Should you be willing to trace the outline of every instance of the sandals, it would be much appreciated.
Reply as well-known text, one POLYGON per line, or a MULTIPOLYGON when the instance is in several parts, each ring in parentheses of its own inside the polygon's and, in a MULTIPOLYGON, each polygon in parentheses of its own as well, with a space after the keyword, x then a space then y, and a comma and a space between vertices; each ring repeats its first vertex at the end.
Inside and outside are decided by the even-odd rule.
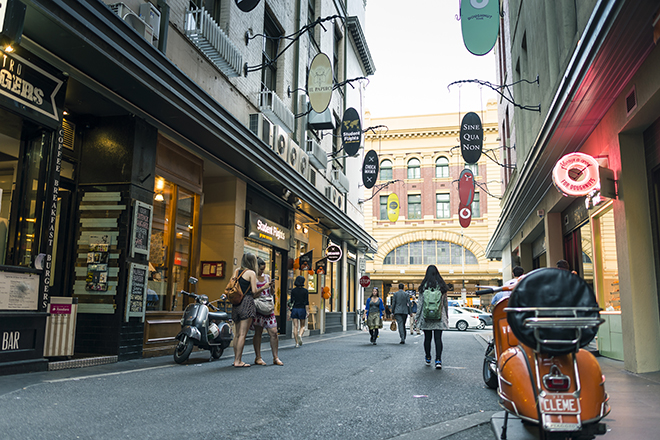
POLYGON ((278 358, 277 358, 273 360, 273 364, 275 365, 282 366, 284 365, 282 361, 278 358))
POLYGON ((267 365, 265 361, 264 362, 262 358, 255 358, 254 364, 258 365, 262 365, 263 366, 267 365))
POLYGON ((234 364, 232 365, 236 368, 242 368, 249 367, 252 365, 245 363, 243 363, 238 365, 234 364))

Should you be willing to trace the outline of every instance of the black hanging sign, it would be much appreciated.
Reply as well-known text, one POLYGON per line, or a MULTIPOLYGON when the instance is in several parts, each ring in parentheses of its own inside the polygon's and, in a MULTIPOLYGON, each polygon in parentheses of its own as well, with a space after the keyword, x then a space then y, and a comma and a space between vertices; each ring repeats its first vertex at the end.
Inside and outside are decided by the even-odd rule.
POLYGON ((375 150, 371 150, 366 153, 363 164, 362 174, 364 186, 368 189, 372 188, 375 184, 378 177, 379 167, 378 159, 378 155, 375 150))
POLYGON ((483 145, 483 129, 481 121, 478 115, 473 112, 468 112, 463 118, 461 124, 460 133, 461 153, 466 163, 471 164, 477 163, 482 153, 483 145))
POLYGON ((356 155, 359 149, 361 141, 362 131, 360 118, 358 112, 352 107, 345 111, 342 121, 341 131, 341 135, 343 147, 344 150, 348 156, 352 156, 356 155))
POLYGON ((330 244, 326 249, 326 257, 328 261, 332 262, 336 262, 340 260, 342 256, 342 252, 341 248, 337 245, 333 244, 330 244))
POLYGON ((235 2, 239 9, 244 12, 249 12, 251 11, 259 4, 260 0, 235 0, 235 2))

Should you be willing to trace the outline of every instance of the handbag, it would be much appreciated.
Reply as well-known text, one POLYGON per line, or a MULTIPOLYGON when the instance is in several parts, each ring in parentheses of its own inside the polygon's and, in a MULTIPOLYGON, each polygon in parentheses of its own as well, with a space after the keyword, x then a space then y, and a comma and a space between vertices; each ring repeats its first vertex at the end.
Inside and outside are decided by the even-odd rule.
POLYGON ((391 323, 390 328, 391 331, 396 331, 397 329, 397 323, 394 319, 391 323))
POLYGON ((225 289, 225 294, 230 302, 234 305, 239 305, 243 298, 244 294, 240 286, 239 279, 245 271, 244 269, 238 276, 232 277, 229 281, 225 289))
POLYGON ((274 301, 272 296, 268 295, 269 296, 260 296, 254 299, 255 307, 258 314, 267 316, 271 315, 274 311, 274 301))

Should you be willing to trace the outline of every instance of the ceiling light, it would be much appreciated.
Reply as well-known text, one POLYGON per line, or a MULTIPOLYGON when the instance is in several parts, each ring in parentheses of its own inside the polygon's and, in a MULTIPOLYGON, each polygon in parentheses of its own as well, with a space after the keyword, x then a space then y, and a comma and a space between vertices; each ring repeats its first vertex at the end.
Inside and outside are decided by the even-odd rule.
POLYGON ((157 193, 154 198, 154 200, 160 202, 164 201, 164 197, 161 193, 157 193))
POLYGON ((303 227, 303 233, 306 234, 308 233, 308 229, 307 227, 303 227))
POLYGON ((296 231, 297 230, 300 230, 302 227, 298 222, 295 226, 296 231))
POLYGON ((14 51, 13 47, 11 45, 7 45, 4 49, 4 50, 6 53, 10 53, 14 51))

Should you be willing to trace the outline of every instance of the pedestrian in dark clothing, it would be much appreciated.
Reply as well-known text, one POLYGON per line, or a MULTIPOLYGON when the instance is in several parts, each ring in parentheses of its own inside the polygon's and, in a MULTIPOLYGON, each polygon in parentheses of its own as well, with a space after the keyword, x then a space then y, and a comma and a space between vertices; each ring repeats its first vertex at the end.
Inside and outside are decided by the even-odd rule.
POLYGON ((305 325, 306 319, 309 313, 309 295, 308 290, 303 287, 305 284, 305 278, 302 276, 297 276, 294 282, 295 287, 291 292, 291 298, 293 305, 291 312, 291 316, 293 323, 293 330, 296 343, 296 347, 302 346, 302 335, 305 330, 305 325))
POLYGON ((442 331, 448 329, 448 302, 447 295, 448 287, 439 273, 435 265, 430 265, 427 269, 425 276, 419 288, 419 301, 417 314, 416 316, 418 328, 424 331, 424 339, 425 361, 427 366, 431 366, 431 341, 435 340, 435 349, 436 353, 435 362, 435 369, 442 369, 441 355, 443 350, 442 337, 442 331), (441 310, 440 319, 429 319, 424 317, 424 308, 425 294, 429 296, 438 290, 441 292, 441 310))
POLYGON ((379 333, 379 329, 383 327, 383 320, 382 320, 385 309, 383 302, 379 296, 379 292, 377 288, 373 288, 371 297, 367 299, 366 307, 367 323, 371 337, 371 343, 375 346, 379 333))
POLYGON ((406 334, 406 330, 405 326, 407 318, 410 313, 410 304, 409 295, 404 290, 404 284, 400 283, 398 286, 399 290, 393 294, 392 301, 392 311, 398 327, 400 338, 400 344, 405 344, 406 334))

